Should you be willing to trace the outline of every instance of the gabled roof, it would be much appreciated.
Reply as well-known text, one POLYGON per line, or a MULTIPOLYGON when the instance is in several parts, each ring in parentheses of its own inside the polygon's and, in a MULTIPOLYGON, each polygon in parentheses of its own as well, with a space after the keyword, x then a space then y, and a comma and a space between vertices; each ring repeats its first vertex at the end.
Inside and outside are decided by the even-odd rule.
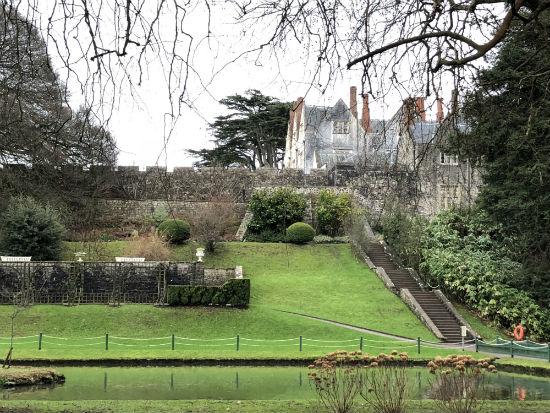
POLYGON ((413 125, 411 125, 409 129, 412 137, 416 143, 424 144, 425 143, 430 143, 434 142, 436 134, 441 123, 433 122, 424 122, 419 119, 417 119, 413 125))
POLYGON ((335 105, 331 107, 317 106, 312 106, 306 105, 305 107, 304 120, 306 124, 306 128, 314 130, 318 128, 322 121, 348 120, 351 114, 349 109, 342 99, 339 99, 335 105))

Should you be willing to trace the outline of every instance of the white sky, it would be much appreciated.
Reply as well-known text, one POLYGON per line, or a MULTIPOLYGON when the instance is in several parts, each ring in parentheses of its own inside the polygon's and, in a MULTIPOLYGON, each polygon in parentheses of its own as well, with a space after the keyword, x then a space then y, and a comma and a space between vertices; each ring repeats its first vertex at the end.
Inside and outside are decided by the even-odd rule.
MULTIPOLYGON (((176 166, 190 166, 195 159, 185 153, 185 149, 199 149, 213 146, 207 124, 224 112, 224 107, 216 102, 230 94, 242 94, 248 89, 258 89, 264 94, 276 97, 282 101, 292 101, 301 96, 305 97, 306 103, 325 106, 332 105, 341 97, 349 106, 349 86, 357 86, 361 91, 361 73, 357 71, 345 71, 323 91, 312 85, 315 52, 310 57, 290 42, 285 49, 277 52, 278 56, 272 56, 266 49, 258 59, 258 54, 249 54, 229 64, 245 50, 251 50, 269 29, 254 26, 243 34, 243 29, 232 24, 232 11, 221 6, 212 7, 211 24, 213 35, 205 41, 207 23, 205 10, 194 9, 192 19, 186 19, 185 30, 193 34, 195 47, 190 61, 196 73, 191 73, 188 84, 187 102, 192 103, 192 107, 182 106, 181 114, 173 130, 170 130, 170 108, 166 83, 166 62, 151 59, 145 69, 144 81, 137 87, 135 80, 132 94, 127 86, 116 90, 117 102, 108 127, 115 137, 120 153, 118 159, 118 165, 135 165, 143 168, 154 165, 167 166, 169 170, 176 166)), ((400 105, 401 97, 393 96, 383 102, 370 100, 371 119, 389 119, 400 105)), ((68 81, 74 107, 83 102, 83 96, 73 76, 68 81)), ((76 61, 71 68, 82 77, 86 77, 86 66, 76 61)), ((53 61, 62 69, 59 59, 53 56, 53 61)), ((327 78, 322 76, 317 83, 325 84, 327 78)), ((358 111, 361 115, 361 100, 358 96, 358 111)))

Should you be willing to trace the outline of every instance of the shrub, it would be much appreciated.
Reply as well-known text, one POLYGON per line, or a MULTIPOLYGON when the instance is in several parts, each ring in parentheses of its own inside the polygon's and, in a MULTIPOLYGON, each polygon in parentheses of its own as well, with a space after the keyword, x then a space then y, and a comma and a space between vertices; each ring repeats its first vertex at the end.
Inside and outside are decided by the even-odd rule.
MULTIPOLYGON (((527 292, 513 286, 522 270, 521 264, 507 258, 506 249, 499 240, 499 229, 478 224, 479 219, 455 210, 441 212, 430 224, 421 242, 424 261, 419 266, 421 274, 431 279, 433 284, 439 284, 446 293, 465 304, 485 318, 510 331, 519 323, 527 328, 530 336, 537 339, 546 340, 550 339, 550 325, 547 321, 550 317, 550 312, 543 301, 539 303, 527 292)), ((540 284, 539 289, 543 291, 546 285, 540 284)))
POLYGON ((314 361, 314 364, 308 366, 309 370, 308 377, 314 388, 320 401, 329 411, 337 413, 346 413, 352 411, 357 401, 357 395, 360 393, 362 380, 361 377, 361 365, 358 363, 360 352, 336 351, 314 361))
POLYGON ((259 234, 265 231, 270 231, 263 234, 279 234, 284 235, 286 229, 289 225, 302 220, 306 209, 306 201, 304 196, 296 193, 292 188, 280 188, 272 192, 265 190, 259 191, 253 194, 248 206, 249 210, 254 214, 247 228, 249 233, 254 234, 259 234))
POLYGON ((158 228, 158 232, 164 239, 173 244, 180 244, 189 239, 190 233, 190 225, 186 222, 182 220, 176 219, 168 219, 161 223, 158 228))
POLYGON ((155 234, 148 237, 144 237, 128 242, 123 249, 123 255, 134 257, 143 257, 148 261, 169 261, 170 259, 171 253, 165 242, 155 234))
POLYGON ((59 214, 49 204, 41 205, 29 197, 17 197, 10 201, 0 220, 0 227, 2 234, 1 249, 5 255, 24 256, 32 256, 33 260, 41 261, 52 260, 59 260, 62 249, 62 240, 65 233, 65 227, 61 224, 59 214))
POLYGON ((402 207, 398 205, 394 205, 385 210, 381 218, 381 227, 384 240, 389 244, 405 265, 409 267, 418 268, 421 261, 421 239, 428 223, 424 217, 411 215, 402 207))
POLYGON ((229 305, 240 308, 247 307, 250 299, 250 279, 230 279, 221 286, 193 286, 189 285, 177 286, 168 286, 167 293, 167 303, 172 306, 185 305, 229 305))
POLYGON ((440 410, 455 413, 469 413, 473 411, 478 411, 483 401, 478 398, 483 395, 483 391, 485 380, 485 369, 497 374, 497 370, 491 365, 489 358, 479 360, 475 360, 472 356, 460 355, 450 355, 445 358, 437 357, 428 363, 431 372, 435 377, 430 383, 430 392, 440 410))
POLYGON ((399 413, 403 411, 407 387, 407 367, 408 353, 399 354, 395 349, 390 356, 383 354, 371 357, 367 354, 363 355, 361 351, 347 352, 342 350, 338 350, 319 359, 309 366, 310 372, 308 376, 322 404, 332 412, 345 413, 352 411, 359 395, 363 398, 373 411, 384 413, 399 413))
POLYGON ((328 190, 321 190, 317 200, 317 205, 315 209, 315 214, 317 221, 317 229, 320 234, 328 235, 333 237, 341 234, 344 228, 344 224, 346 217, 352 212, 352 197, 348 194, 336 194, 328 190))
POLYGON ((288 242, 298 244, 304 243, 312 241, 315 235, 315 231, 311 226, 306 223, 301 222, 297 222, 288 227, 286 231, 286 238, 288 242))
POLYGON ((160 224, 169 218, 169 214, 164 205, 159 205, 154 209, 153 216, 153 221, 158 225, 160 224))
POLYGON ((400 413, 404 411, 404 404, 406 396, 408 380, 406 363, 408 359, 408 353, 404 352, 399 354, 396 350, 393 350, 391 355, 380 354, 376 357, 369 358, 370 368, 366 372, 366 376, 362 384, 360 395, 366 402, 371 407, 372 411, 383 413, 400 413))
POLYGON ((194 213, 191 220, 193 238, 198 241, 204 243, 207 252, 214 252, 215 248, 215 243, 224 239, 224 236, 229 228, 234 225, 236 218, 233 202, 225 202, 211 201, 204 207, 194 213))

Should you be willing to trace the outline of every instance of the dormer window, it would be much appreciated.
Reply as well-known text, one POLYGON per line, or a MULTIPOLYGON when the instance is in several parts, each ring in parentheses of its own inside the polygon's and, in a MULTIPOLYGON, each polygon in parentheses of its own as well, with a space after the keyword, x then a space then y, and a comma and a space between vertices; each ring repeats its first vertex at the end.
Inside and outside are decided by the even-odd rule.
POLYGON ((457 165, 458 163, 458 157, 455 155, 451 155, 445 154, 442 152, 441 151, 440 158, 440 163, 442 164, 457 165))
POLYGON ((349 121, 333 121, 333 134, 349 134, 349 121))

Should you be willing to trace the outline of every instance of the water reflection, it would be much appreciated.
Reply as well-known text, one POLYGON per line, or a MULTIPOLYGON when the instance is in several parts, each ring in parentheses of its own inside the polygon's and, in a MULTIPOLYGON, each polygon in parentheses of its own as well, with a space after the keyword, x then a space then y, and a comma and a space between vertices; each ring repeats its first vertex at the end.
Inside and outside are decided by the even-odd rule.
MULTIPOLYGON (((273 400, 299 400, 315 398, 315 393, 309 384, 307 373, 307 369, 291 367, 179 367, 177 368, 62 368, 58 369, 67 376, 65 384, 57 385, 47 385, 0 390, 3 399, 40 400, 91 400, 95 399, 116 400, 170 400, 193 399, 250 400, 256 399, 273 400)), ((483 395, 487 399, 510 400, 550 400, 550 381, 545 378, 499 373, 488 375, 483 395)), ((429 384, 431 377, 426 369, 412 368, 408 371, 409 379, 410 398, 417 399, 429 398, 429 384)))

